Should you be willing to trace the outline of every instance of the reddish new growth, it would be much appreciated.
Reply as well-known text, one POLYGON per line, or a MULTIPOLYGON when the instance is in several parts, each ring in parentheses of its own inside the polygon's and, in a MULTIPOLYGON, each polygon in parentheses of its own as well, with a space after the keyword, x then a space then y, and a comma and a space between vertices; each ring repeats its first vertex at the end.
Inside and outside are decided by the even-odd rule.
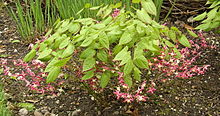
POLYGON ((146 81, 143 81, 140 87, 135 91, 131 91, 131 90, 128 86, 128 85, 124 83, 123 74, 124 73, 118 72, 118 77, 119 85, 115 91, 114 93, 117 97, 117 99, 123 98, 124 102, 130 103, 134 101, 135 99, 138 102, 145 101, 149 98, 145 95, 146 93, 153 94, 156 89, 154 88, 155 84, 156 83, 152 82, 149 88, 146 88, 146 81))
MULTIPOLYGON (((163 51, 162 50, 161 54, 157 57, 152 58, 152 60, 149 60, 149 64, 152 69, 152 70, 156 70, 160 73, 162 73, 162 75, 159 75, 165 77, 166 79, 162 79, 162 81, 164 81, 168 78, 168 79, 175 78, 189 78, 198 75, 204 74, 210 65, 196 65, 195 63, 197 59, 201 54, 202 49, 205 48, 209 47, 211 48, 215 48, 215 46, 209 46, 207 42, 203 36, 201 32, 199 32, 199 38, 193 41, 194 40, 189 40, 191 44, 192 48, 181 48, 180 51, 181 55, 180 58, 178 58, 176 53, 173 51, 166 53, 163 51), (166 58, 169 54, 169 58, 166 59, 166 58)), ((167 49, 168 48, 164 48, 165 52, 167 49)), ((177 47, 178 49, 178 45, 176 45, 177 47)))
MULTIPOLYGON (((55 88, 50 84, 46 84, 46 79, 47 74, 43 72, 43 68, 44 69, 46 65, 42 62, 38 60, 34 60, 29 64, 22 61, 21 59, 15 60, 12 61, 14 66, 18 67, 20 68, 18 72, 13 74, 12 72, 11 74, 11 68, 7 66, 8 64, 8 60, 6 59, 0 59, 0 66, 3 68, 3 72, 5 76, 12 77, 16 79, 17 80, 23 81, 27 84, 25 85, 30 88, 30 89, 35 91, 39 93, 46 93, 48 92, 54 94, 55 88), (23 70, 20 70, 21 69, 23 70)), ((58 84, 60 84, 59 82, 58 84)))

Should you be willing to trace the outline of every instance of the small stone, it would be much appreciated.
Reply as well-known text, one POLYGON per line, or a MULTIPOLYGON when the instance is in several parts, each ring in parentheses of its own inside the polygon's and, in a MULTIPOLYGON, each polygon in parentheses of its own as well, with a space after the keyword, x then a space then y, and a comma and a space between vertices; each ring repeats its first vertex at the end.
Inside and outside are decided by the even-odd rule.
POLYGON ((17 49, 14 49, 14 52, 18 52, 17 49))
POLYGON ((50 116, 56 116, 56 114, 50 113, 50 116))
POLYGON ((23 108, 19 110, 19 115, 22 116, 27 116, 28 112, 28 110, 24 108, 23 108))
POLYGON ((102 112, 98 111, 98 115, 101 115, 101 113, 102 112))
POLYGON ((54 103, 59 104, 60 102, 60 100, 58 100, 54 103))
POLYGON ((43 114, 37 110, 34 111, 34 116, 43 116, 43 114))
POLYGON ((115 115, 119 115, 119 111, 116 111, 112 114, 115 115))
POLYGON ((78 109, 76 110, 71 113, 72 115, 70 116, 77 116, 81 111, 81 109, 78 109))

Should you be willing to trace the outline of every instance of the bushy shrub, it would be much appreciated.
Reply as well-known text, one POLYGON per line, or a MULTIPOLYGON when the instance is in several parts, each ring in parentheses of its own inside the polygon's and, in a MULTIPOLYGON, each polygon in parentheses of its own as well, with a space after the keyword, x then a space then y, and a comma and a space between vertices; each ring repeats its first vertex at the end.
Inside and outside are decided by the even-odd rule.
MULTIPOLYGON (((45 70, 48 74, 47 79, 48 83, 53 82, 59 75, 62 68, 72 67, 68 69, 75 73, 75 77, 79 78, 96 93, 102 92, 103 88, 107 88, 113 90, 118 99, 123 98, 125 102, 140 101, 146 101, 148 95, 154 93, 156 84, 155 83, 156 80, 161 80, 161 76, 157 76, 153 79, 149 78, 150 72, 155 70, 159 67, 167 63, 171 60, 178 66, 179 64, 175 60, 181 59, 184 55, 183 52, 178 51, 183 47, 191 47, 190 43, 184 35, 177 28, 173 27, 169 28, 157 23, 148 16, 149 11, 146 9, 137 10, 137 15, 122 9, 116 9, 114 13, 110 16, 111 6, 107 6, 100 9, 98 15, 103 17, 103 20, 99 21, 90 18, 74 19, 70 18, 65 20, 56 22, 52 30, 50 30, 46 36, 46 39, 39 41, 27 55, 23 60, 27 62, 38 56, 37 59, 42 61, 48 63, 45 70), (151 67, 154 63, 155 68, 151 67)), ((181 73, 177 76, 184 78, 186 77, 180 74, 185 74, 182 69, 179 69, 181 73)), ((175 71, 171 73, 175 75, 175 71)), ((192 32, 191 32, 194 36, 196 35, 192 32)))

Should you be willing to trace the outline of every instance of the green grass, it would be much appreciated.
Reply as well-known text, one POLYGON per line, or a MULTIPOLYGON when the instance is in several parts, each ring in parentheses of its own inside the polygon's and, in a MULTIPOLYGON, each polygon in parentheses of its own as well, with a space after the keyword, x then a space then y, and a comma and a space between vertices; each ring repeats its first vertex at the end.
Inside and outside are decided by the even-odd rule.
POLYGON ((11 112, 7 109, 6 104, 4 93, 4 92, 1 84, 0 87, 0 116, 11 116, 11 112))
MULTIPOLYGON (((15 21, 17 25, 17 28, 24 42, 29 43, 38 36, 42 34, 50 28, 57 19, 67 19, 72 17, 77 18, 84 18, 88 17, 93 18, 97 18, 96 16, 97 10, 93 11, 92 12, 89 8, 96 6, 105 5, 114 5, 120 8, 124 6, 126 10, 135 11, 134 9, 138 9, 141 7, 139 3, 132 3, 132 0, 43 0, 45 1, 39 0, 15 0, 16 9, 11 8, 13 7, 8 7, 9 12, 15 21)), ((155 4, 157 8, 157 16, 153 18, 157 21, 159 21, 160 12, 163 1, 164 0, 152 0, 155 4)))

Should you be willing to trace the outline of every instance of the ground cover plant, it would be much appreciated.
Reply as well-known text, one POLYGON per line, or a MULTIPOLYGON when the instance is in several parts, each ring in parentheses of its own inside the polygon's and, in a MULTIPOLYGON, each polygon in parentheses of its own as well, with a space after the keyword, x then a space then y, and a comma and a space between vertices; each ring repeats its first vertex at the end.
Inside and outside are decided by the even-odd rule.
POLYGON ((2 84, 0 87, 0 115, 3 116, 11 116, 11 113, 6 106, 5 95, 4 90, 3 92, 2 84))
MULTIPOLYGON (((28 96, 37 95, 39 99, 46 99, 51 98, 48 105, 53 101, 57 103, 67 101, 73 105, 66 105, 70 108, 76 109, 71 115, 86 115, 83 108, 77 109, 72 106, 79 103, 84 103, 88 100, 69 102, 72 98, 76 99, 81 98, 74 95, 77 93, 81 95, 86 94, 99 105, 98 110, 105 112, 108 107, 112 107, 112 104, 117 104, 119 110, 111 111, 115 115, 119 114, 144 115, 146 109, 150 109, 150 107, 146 108, 146 104, 162 104, 157 101, 163 95, 173 95, 173 92, 166 91, 167 88, 171 88, 181 81, 187 81, 191 82, 196 76, 201 77, 207 70, 211 70, 213 65, 206 62, 200 62, 206 50, 216 51, 218 47, 205 39, 206 33, 201 31, 187 30, 187 32, 180 31, 177 27, 171 26, 161 25, 155 21, 157 13, 156 7, 152 10, 142 4, 143 8, 137 9, 135 13, 130 11, 125 8, 120 9, 110 5, 102 7, 91 7, 98 10, 97 19, 91 18, 71 18, 57 21, 46 35, 40 38, 28 47, 32 49, 23 60, 19 59, 14 60, 2 58, 0 65, 3 72, 1 77, 5 81, 7 86, 7 81, 11 80, 16 83, 23 83, 28 93, 23 99, 16 102, 14 106, 20 108, 19 113, 15 113, 21 115, 34 111, 34 115, 41 113, 48 114, 41 109, 35 109, 37 104, 43 104, 35 100, 23 100, 28 96), (64 101, 56 99, 61 95, 68 95, 69 92, 76 97, 65 96, 64 101), (70 89, 70 91, 66 90, 70 86, 79 86, 70 89), (69 80, 74 80, 74 83, 68 84, 69 80), (84 89, 88 90, 84 94, 84 89), (123 104, 128 108, 123 108, 123 104), (120 110, 124 111, 121 114, 120 110), (100 110, 99 108, 105 108, 100 110)), ((51 113, 59 113, 60 116, 68 114, 60 114, 63 111, 59 110, 51 113)), ((158 114, 170 114, 170 111, 163 111, 158 114)), ((174 99, 185 99, 184 95, 180 94, 179 98, 174 99)), ((96 113, 100 115, 97 109, 91 109, 96 113)), ((56 107, 62 109, 63 104, 56 107)), ((14 101, 13 97, 10 97, 10 101, 14 101)), ((177 111, 177 114, 182 114, 181 111, 177 111)), ((219 105, 211 105, 212 108, 219 105)), ((216 112, 211 112, 211 114, 216 114, 216 112)), ((164 100, 167 104, 169 101, 164 100)), ((152 2, 147 5, 152 5, 152 2)))

